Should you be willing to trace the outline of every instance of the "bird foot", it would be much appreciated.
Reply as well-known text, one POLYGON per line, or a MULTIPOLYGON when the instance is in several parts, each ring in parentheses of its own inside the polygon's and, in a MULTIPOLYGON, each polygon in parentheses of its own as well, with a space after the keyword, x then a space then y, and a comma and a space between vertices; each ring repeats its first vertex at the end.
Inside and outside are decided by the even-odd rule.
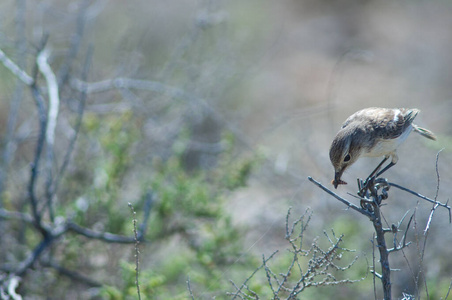
POLYGON ((367 178, 364 182, 362 180, 358 180, 358 184, 359 190, 357 194, 362 198, 366 198, 372 197, 378 206, 380 206, 382 200, 388 199, 388 191, 390 187, 386 178, 376 178, 375 175, 367 178))
POLYGON ((365 197, 367 193, 367 189, 368 190, 370 191, 372 186, 373 186, 376 178, 375 176, 369 176, 363 183, 360 179, 359 182, 359 188, 358 195, 361 197, 365 197))

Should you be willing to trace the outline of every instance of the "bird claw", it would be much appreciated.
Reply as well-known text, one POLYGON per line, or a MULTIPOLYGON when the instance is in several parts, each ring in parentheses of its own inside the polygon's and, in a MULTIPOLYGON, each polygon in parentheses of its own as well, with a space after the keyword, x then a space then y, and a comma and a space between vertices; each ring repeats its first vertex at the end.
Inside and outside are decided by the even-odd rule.
POLYGON ((361 197, 367 196, 366 195, 367 190, 371 191, 371 189, 370 187, 374 185, 375 179, 376 179, 375 176, 370 176, 363 182, 364 181, 360 180, 358 195, 361 197))
MULTIPOLYGON (((359 180, 359 188, 358 195, 363 198, 369 197, 369 196, 373 197, 379 207, 382 201, 388 198, 388 191, 390 187, 386 178, 375 178, 375 175, 367 178, 364 182, 359 180), (379 193, 380 190, 380 195, 379 193)), ((360 206, 364 208, 363 205, 360 206)))

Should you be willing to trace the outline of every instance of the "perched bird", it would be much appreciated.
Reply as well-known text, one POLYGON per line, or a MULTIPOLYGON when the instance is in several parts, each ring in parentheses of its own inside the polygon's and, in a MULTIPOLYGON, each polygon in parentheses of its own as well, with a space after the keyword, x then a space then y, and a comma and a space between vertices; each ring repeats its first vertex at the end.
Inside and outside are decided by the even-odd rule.
POLYGON ((429 139, 436 140, 435 135, 430 131, 420 127, 412 123, 419 112, 419 109, 396 108, 394 109, 373 107, 360 110, 349 117, 344 123, 332 142, 329 153, 331 161, 335 171, 335 176, 332 183, 336 189, 339 184, 348 184, 340 179, 344 171, 361 157, 377 157, 384 156, 383 160, 372 173, 369 177, 372 177, 376 173, 376 178, 398 162, 398 157, 396 151, 398 146, 407 138, 411 131, 414 131, 429 139), (391 155, 392 161, 382 170, 378 172, 379 169, 391 155))

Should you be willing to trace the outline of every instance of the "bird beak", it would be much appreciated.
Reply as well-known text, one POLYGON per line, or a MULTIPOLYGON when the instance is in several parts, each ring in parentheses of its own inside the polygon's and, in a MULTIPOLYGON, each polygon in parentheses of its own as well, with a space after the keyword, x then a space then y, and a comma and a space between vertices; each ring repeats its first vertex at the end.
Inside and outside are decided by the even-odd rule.
POLYGON ((335 177, 333 183, 335 189, 337 189, 338 184, 339 186, 339 182, 341 179, 340 180, 342 173, 343 172, 335 172, 335 177))
POLYGON ((337 186, 341 184, 347 184, 346 182, 341 180, 341 177, 343 173, 343 170, 339 170, 341 171, 336 171, 335 173, 335 177, 333 181, 332 182, 333 186, 334 184, 335 189, 337 189, 337 186))

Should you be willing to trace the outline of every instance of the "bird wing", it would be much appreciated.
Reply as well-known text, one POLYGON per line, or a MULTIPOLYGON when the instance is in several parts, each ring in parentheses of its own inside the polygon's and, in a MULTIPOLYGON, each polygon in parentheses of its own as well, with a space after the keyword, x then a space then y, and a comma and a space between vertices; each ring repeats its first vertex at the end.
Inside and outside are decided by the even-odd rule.
POLYGON ((419 110, 402 108, 396 109, 374 108, 368 108, 357 112, 347 119, 341 127, 344 128, 357 121, 361 125, 366 132, 374 132, 378 138, 385 139, 393 139, 399 137, 411 124, 416 116, 419 112, 419 110))

